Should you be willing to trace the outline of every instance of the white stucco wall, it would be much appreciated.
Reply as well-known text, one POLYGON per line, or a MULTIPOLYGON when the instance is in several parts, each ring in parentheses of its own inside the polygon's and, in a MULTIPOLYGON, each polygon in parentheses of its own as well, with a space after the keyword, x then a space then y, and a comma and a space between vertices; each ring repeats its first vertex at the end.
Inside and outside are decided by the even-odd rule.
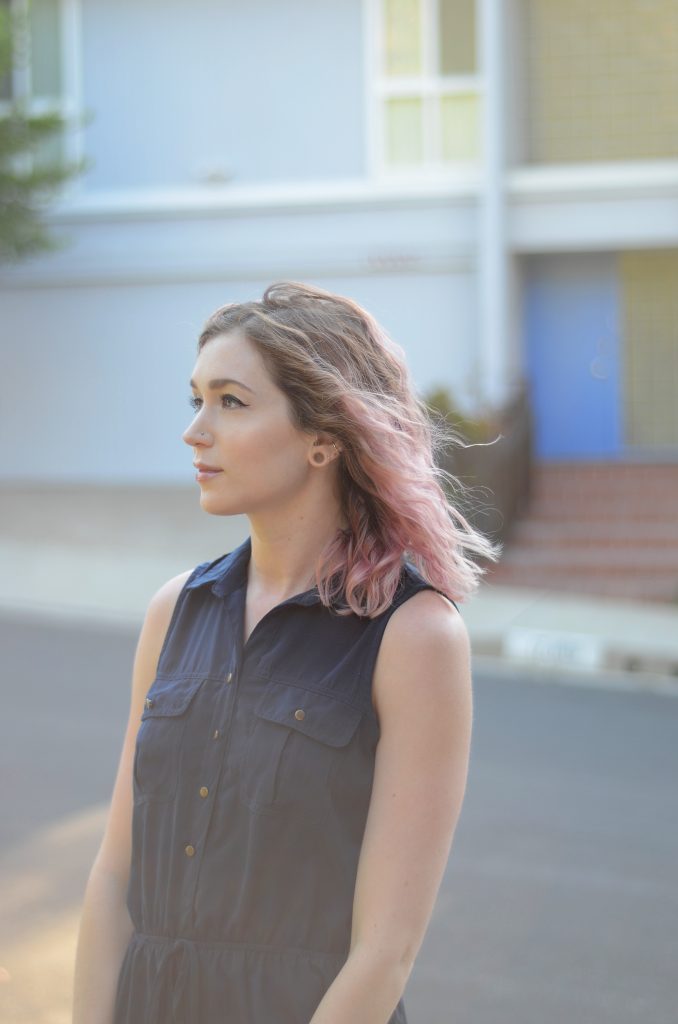
POLYGON ((363 174, 365 166, 362 0, 259 0, 249 3, 198 0, 188 5, 180 0, 81 0, 82 100, 95 117, 85 132, 85 150, 95 163, 83 181, 87 189, 150 187, 199 184, 208 168, 221 169, 235 183, 330 178, 363 174))
MULTIPOLYGON (((71 288, 37 288, 28 296, 20 291, 4 297, 3 306, 7 335, 14 341, 4 349, 8 383, 2 389, 0 468, 2 480, 177 482, 192 480, 191 453, 180 437, 191 418, 188 381, 195 361, 197 336, 203 320, 221 303, 259 297, 268 281, 252 281, 71 288)), ((402 275, 396 283, 387 277, 323 280, 316 283, 353 297, 370 309, 405 347, 416 383, 423 388, 442 382, 462 383, 468 372, 468 338, 474 330, 467 275, 402 275)))
POLYGON ((216 208, 201 216, 173 211, 116 215, 109 210, 60 216, 54 227, 72 240, 68 249, 6 272, 0 291, 4 366, 0 412, 0 480, 176 482, 192 480, 190 452, 180 437, 191 417, 188 384, 201 325, 218 304, 259 297, 268 283, 283 278, 305 280, 352 297, 369 309, 406 351, 416 386, 422 391, 445 385, 467 406, 479 384, 475 366, 476 306, 474 258, 471 246, 475 216, 473 199, 426 198, 378 203, 367 200, 318 202, 313 208, 216 208))

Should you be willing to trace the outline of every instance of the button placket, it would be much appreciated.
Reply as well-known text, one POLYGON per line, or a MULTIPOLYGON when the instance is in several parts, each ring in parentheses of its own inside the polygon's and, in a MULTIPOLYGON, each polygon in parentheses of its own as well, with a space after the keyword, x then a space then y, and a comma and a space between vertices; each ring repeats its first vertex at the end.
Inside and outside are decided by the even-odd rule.
MULTIPOLYGON (((202 809, 195 813, 193 825, 196 829, 194 843, 184 847, 185 855, 192 859, 193 880, 191 886, 194 893, 198 883, 203 853, 203 844, 207 837, 214 805, 214 800, 223 768, 224 759, 228 756, 227 744, 221 743, 208 747, 206 762, 204 768, 207 785, 197 787, 197 798, 195 805, 200 804, 202 809)), ((234 667, 223 676, 224 686, 221 690, 215 709, 214 717, 224 723, 222 727, 213 727, 210 737, 213 741, 225 739, 232 712, 233 693, 229 691, 236 679, 237 671, 234 667)))
MULTIPOLYGON (((227 685, 233 682, 234 676, 234 671, 230 670, 226 675, 224 680, 227 685)), ((222 734, 220 728, 215 728, 211 738, 216 741, 222 734)))

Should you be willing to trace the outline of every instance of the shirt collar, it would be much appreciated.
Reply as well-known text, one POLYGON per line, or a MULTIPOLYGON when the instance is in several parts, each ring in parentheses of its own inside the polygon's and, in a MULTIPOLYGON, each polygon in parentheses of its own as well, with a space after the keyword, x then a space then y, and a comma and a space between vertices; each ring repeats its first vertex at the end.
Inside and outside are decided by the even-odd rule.
MULTIPOLYGON (((251 538, 249 535, 238 547, 231 552, 209 563, 203 563, 197 567, 194 577, 185 587, 191 590, 208 585, 216 596, 223 597, 245 586, 247 581, 247 572, 251 554, 251 538)), ((316 585, 308 591, 292 596, 282 603, 308 605, 321 602, 316 585)))
MULTIPOLYGON (((231 552, 213 561, 200 564, 196 569, 194 577, 185 587, 190 590, 209 585, 215 595, 222 598, 246 586, 248 569, 251 553, 251 539, 249 535, 240 545, 231 552)), ((291 597, 280 603, 308 606, 321 603, 317 585, 309 590, 291 597)), ((420 582, 425 582, 422 575, 412 563, 405 561, 403 568, 403 575, 407 575, 408 571, 411 579, 420 582)))

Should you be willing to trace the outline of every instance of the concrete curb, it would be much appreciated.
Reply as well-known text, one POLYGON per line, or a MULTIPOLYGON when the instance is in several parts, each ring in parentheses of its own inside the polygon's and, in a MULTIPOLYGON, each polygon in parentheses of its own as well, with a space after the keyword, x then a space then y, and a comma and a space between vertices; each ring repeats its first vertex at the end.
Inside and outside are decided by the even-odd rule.
POLYGON ((678 679, 664 675, 639 672, 598 670, 594 672, 542 664, 526 660, 510 659, 489 654, 472 652, 472 666, 474 674, 497 676, 510 681, 563 686, 611 690, 678 697, 678 679))

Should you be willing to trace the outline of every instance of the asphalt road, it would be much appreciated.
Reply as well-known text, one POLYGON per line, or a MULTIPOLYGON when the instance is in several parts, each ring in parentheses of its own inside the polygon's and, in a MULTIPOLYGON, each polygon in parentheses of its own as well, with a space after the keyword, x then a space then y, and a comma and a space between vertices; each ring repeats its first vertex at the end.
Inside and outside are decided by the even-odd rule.
MULTIPOLYGON (((434 915, 404 998, 412 1024, 676 1024, 676 982, 678 811, 678 700, 667 696, 484 677, 476 671, 473 745, 467 795, 434 915)), ((102 832, 126 719, 136 634, 120 629, 0 620, 0 643, 3 654, 0 759, 3 805, 0 820, 0 960, 12 977, 0 987, 0 1019, 6 1024, 68 1024, 73 957, 82 890, 102 832)))

